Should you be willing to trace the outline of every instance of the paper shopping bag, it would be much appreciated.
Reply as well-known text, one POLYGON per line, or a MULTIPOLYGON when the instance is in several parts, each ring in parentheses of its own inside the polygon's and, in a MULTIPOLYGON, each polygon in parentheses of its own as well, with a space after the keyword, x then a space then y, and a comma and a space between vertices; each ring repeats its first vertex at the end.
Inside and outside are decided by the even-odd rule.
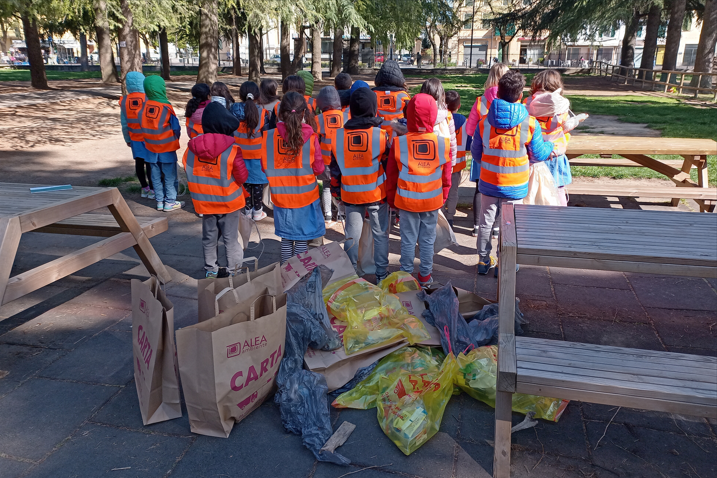
POLYGON ((274 391, 275 379, 284 351, 286 328, 286 294, 270 295, 267 287, 257 282, 251 282, 242 286, 243 299, 240 304, 206 321, 176 331, 180 374, 192 432, 217 437, 228 437, 234 424, 240 421, 260 405, 274 391))
POLYGON ((282 286, 284 291, 288 290, 292 287, 303 277, 320 265, 324 265, 334 272, 331 277, 324 287, 340 280, 355 276, 356 273, 350 260, 344 251, 342 246, 342 242, 332 242, 309 250, 305 253, 302 253, 292 257, 281 267, 282 286))
POLYGON ((248 247, 251 235, 252 230, 255 224, 253 220, 242 212, 240 212, 239 216, 238 233, 239 231, 238 239, 244 250, 248 247))
POLYGON ((174 335, 174 308, 161 289, 158 278, 153 276, 145 282, 136 279, 131 281, 133 352, 134 375, 143 424, 147 425, 180 417, 182 416, 180 403, 179 380, 174 335))
POLYGON ((357 263, 358 275, 362 277, 369 274, 375 274, 376 270, 374 259, 374 246, 373 235, 370 221, 368 219, 364 219, 361 235, 358 244, 358 258, 357 263))

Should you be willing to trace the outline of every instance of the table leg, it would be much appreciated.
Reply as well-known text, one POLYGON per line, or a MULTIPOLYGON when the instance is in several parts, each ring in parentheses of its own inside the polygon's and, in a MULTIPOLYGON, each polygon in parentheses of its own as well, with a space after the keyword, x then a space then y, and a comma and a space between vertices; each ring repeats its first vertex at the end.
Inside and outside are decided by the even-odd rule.
POLYGON ((4 217, 0 218, 0 304, 4 303, 3 299, 10 276, 12 268, 22 233, 19 218, 15 217, 4 217))
POLYGON ((137 243, 134 248, 137 253, 150 274, 157 276, 162 282, 167 283, 171 281, 171 277, 138 222, 119 191, 115 189, 113 195, 113 202, 108 207, 111 213, 120 226, 123 231, 130 232, 134 237, 137 243))
MULTIPOLYGON (((689 176, 693 163, 693 157, 689 156, 683 156, 684 160, 681 170, 682 173, 686 173, 689 176)), ((680 198, 673 198, 671 202, 671 206, 675 207, 679 204, 680 198)), ((695 185, 690 179, 686 179, 682 182, 686 185, 691 185, 689 186, 695 185)), ((680 182, 675 181, 677 186, 680 187, 680 182)), ((695 156, 694 158, 699 158, 699 156, 695 156)))

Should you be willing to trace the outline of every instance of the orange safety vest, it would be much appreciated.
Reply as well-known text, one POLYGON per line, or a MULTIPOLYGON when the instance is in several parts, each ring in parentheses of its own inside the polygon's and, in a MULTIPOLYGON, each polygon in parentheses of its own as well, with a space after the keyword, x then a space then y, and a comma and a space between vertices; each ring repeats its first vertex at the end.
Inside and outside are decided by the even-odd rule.
POLYGON ((182 160, 187 176, 188 186, 195 210, 198 214, 228 214, 239 210, 246 205, 242 186, 236 182, 233 176, 233 166, 238 150, 237 145, 231 145, 218 156, 210 159, 198 157, 190 149, 186 150, 182 160))
POLYGON ((398 163, 399 174, 395 202, 395 206, 400 209, 415 212, 426 212, 440 209, 443 205, 443 194, 442 169, 443 165, 450 162, 450 139, 438 136, 434 133, 410 133, 404 136, 400 136, 393 142, 394 156, 398 163))
POLYGON ((188 117, 186 120, 186 127, 187 127, 190 139, 192 139, 202 134, 203 134, 203 129, 202 125, 194 122, 188 117))
POLYGON ((331 110, 322 113, 316 117, 318 128, 322 158, 325 165, 329 165, 331 161, 331 157, 332 143, 336 133, 339 128, 343 128, 344 124, 349 120, 350 116, 349 111, 341 112, 338 110, 331 110))
POLYGON ((139 115, 146 100, 146 94, 139 92, 134 92, 120 98, 119 103, 122 111, 125 115, 127 122, 129 136, 132 141, 143 141, 139 115))
POLYGON ((262 139, 261 130, 267 121, 268 111, 261 109, 259 110, 260 116, 259 122, 251 133, 249 132, 245 121, 241 121, 238 129, 234 132, 235 142, 239 145, 244 159, 261 159, 261 149, 262 139))
POLYGON ((395 136, 390 122, 404 117, 403 111, 405 106, 410 100, 410 96, 404 91, 386 91, 374 90, 377 97, 378 114, 383 120, 381 127, 386 131, 391 139, 395 136))
POLYGON ((456 158, 456 162, 453 168, 452 172, 454 173, 463 170, 466 166, 466 157, 467 151, 466 151, 468 139, 467 128, 467 119, 460 128, 456 132, 457 149, 456 158))
POLYGON ((151 100, 147 100, 144 104, 140 117, 140 121, 143 138, 146 147, 149 151, 157 153, 172 152, 177 150, 181 147, 179 141, 175 136, 170 123, 170 117, 175 114, 171 105, 166 104, 151 100))
POLYGON ((567 112, 562 114, 549 117, 540 117, 535 119, 540 123, 542 135, 545 142, 546 141, 553 142, 555 151, 567 149, 567 144, 570 138, 570 134, 563 131, 562 122, 569 116, 567 112))
POLYGON ((266 174, 271 190, 272 201, 279 207, 291 209, 298 209, 309 205, 319 199, 319 189, 312 166, 312 162, 315 156, 315 133, 305 142, 300 153, 295 155, 287 148, 283 140, 276 129, 263 132, 262 138, 262 165, 266 174))
POLYGON ((341 198, 343 202, 350 204, 365 204, 374 203, 385 199, 385 173, 381 162, 387 150, 388 138, 387 133, 377 126, 367 129, 347 130, 342 128, 337 130, 335 136, 335 143, 331 148, 341 172, 341 198))
POLYGON ((478 131, 482 138, 483 152, 480 165, 481 169, 480 180, 498 188, 524 185, 528 183, 529 177, 529 159, 526 145, 531 141, 535 126, 535 118, 528 116, 522 123, 509 130, 498 130, 487 122, 487 118, 483 118, 479 124, 478 131))
POLYGON ((488 102, 487 98, 485 96, 481 96, 476 99, 476 102, 479 102, 478 108, 479 118, 483 119, 482 118, 487 115, 489 109, 492 102, 488 102))

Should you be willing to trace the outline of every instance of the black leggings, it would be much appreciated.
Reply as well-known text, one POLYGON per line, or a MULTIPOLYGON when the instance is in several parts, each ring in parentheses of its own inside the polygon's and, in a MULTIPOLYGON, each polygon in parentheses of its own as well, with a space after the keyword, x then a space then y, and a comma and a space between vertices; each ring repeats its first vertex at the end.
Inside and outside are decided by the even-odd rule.
POLYGON ((148 187, 153 190, 151 179, 151 167, 150 163, 146 163, 142 158, 135 158, 135 171, 140 183, 142 188, 146 188, 148 187), (145 173, 145 166, 146 168, 146 176, 145 173))
POLYGON ((262 208, 263 193, 264 185, 262 184, 253 184, 245 183, 244 186, 247 191, 249 195, 246 201, 246 210, 255 210, 260 211, 262 208))

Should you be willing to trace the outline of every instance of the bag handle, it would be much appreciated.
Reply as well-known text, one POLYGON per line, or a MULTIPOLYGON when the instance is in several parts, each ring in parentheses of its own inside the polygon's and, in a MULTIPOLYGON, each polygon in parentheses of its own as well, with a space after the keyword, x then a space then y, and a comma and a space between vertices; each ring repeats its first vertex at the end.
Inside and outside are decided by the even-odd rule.
POLYGON ((246 265, 241 265, 244 263, 253 260, 254 262, 254 272, 258 271, 258 259, 255 257, 249 257, 242 259, 242 261, 236 265, 234 269, 233 274, 229 275, 228 279, 229 281, 229 285, 235 297, 235 301, 239 302, 238 294, 234 285, 233 277, 241 270, 245 268, 247 269, 247 281, 251 283, 250 268, 250 264, 246 265))
POLYGON ((276 296, 268 294, 263 294, 254 299, 250 307, 250 321, 254 321, 255 319, 255 305, 257 301, 258 300, 265 297, 271 297, 272 299, 273 313, 277 312, 276 311, 276 296))
POLYGON ((153 291, 153 295, 154 299, 157 299, 158 294, 161 285, 165 285, 159 277, 155 275, 150 275, 150 278, 154 278, 155 280, 154 284, 156 286, 153 291))

